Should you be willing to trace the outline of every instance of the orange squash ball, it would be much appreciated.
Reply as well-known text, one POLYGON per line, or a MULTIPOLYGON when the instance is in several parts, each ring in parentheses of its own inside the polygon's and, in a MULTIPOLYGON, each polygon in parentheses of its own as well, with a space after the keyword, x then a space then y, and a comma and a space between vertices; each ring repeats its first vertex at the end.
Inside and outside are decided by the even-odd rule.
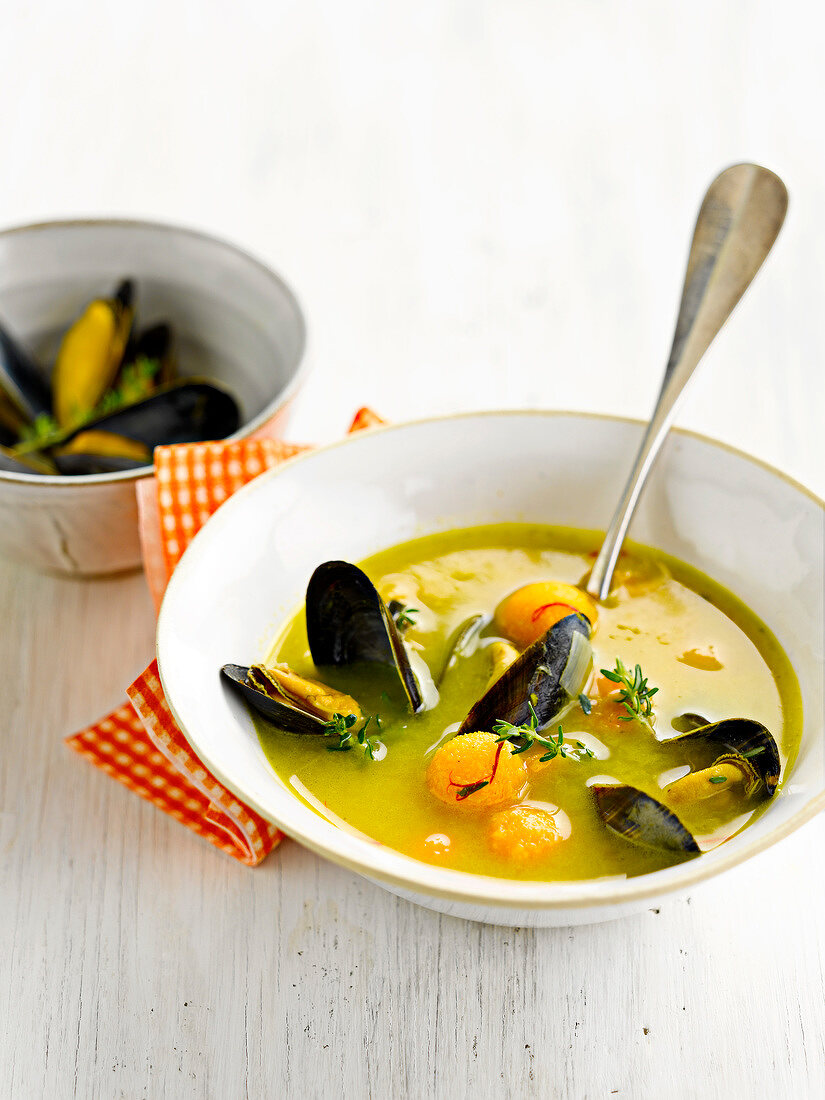
POLYGON ((437 749, 427 769, 426 780, 429 790, 436 798, 459 809, 470 811, 496 809, 517 800, 527 781, 526 766, 521 756, 513 754, 513 747, 507 742, 497 743, 495 734, 487 732, 471 732, 453 738, 437 749))
POLYGON ((554 812, 536 806, 520 805, 493 815, 488 830, 488 843, 494 854, 510 862, 525 863, 539 861, 551 855, 559 844, 570 836, 570 822, 564 811, 558 810, 554 812))
POLYGON ((595 603, 585 592, 575 586, 553 581, 530 583, 518 589, 505 598, 498 606, 495 613, 495 623, 501 634, 523 649, 542 637, 554 624, 570 614, 578 612, 584 614, 595 628, 598 613, 595 603))

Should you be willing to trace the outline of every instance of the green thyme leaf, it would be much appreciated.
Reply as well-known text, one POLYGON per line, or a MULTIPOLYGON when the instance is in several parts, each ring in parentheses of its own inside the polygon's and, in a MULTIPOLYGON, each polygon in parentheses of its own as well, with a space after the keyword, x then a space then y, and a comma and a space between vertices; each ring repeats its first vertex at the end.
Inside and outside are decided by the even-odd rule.
POLYGON ((489 785, 490 780, 483 780, 476 783, 460 788, 456 795, 456 800, 463 800, 479 790, 489 785))
POLYGON ((415 621, 414 617, 419 613, 419 609, 410 607, 403 607, 398 613, 395 619, 396 625, 400 630, 415 625, 415 621))
POLYGON ((332 719, 327 722, 324 727, 324 736, 338 738, 337 744, 327 746, 328 751, 335 752, 349 751, 357 745, 363 747, 365 756, 371 760, 375 760, 382 744, 379 738, 367 736, 367 728, 373 719, 380 730, 380 718, 376 715, 369 715, 357 731, 353 729, 358 720, 355 714, 343 715, 335 712, 332 719))
POLYGON ((638 720, 652 732, 655 719, 652 704, 652 697, 658 692, 658 688, 648 686, 648 680, 643 674, 640 665, 636 664, 633 674, 626 668, 621 659, 617 657, 615 670, 601 669, 601 674, 620 687, 619 698, 628 714, 620 716, 625 721, 638 720))
POLYGON ((591 758, 594 754, 579 741, 575 742, 578 747, 573 747, 565 742, 562 726, 558 725, 558 732, 556 736, 545 737, 538 732, 539 721, 534 705, 529 701, 530 719, 519 727, 503 720, 497 720, 493 725, 493 731, 496 735, 498 743, 506 741, 514 745, 512 755, 517 755, 536 745, 545 749, 545 753, 539 758, 543 762, 559 756, 566 759, 580 760, 580 753, 591 758))

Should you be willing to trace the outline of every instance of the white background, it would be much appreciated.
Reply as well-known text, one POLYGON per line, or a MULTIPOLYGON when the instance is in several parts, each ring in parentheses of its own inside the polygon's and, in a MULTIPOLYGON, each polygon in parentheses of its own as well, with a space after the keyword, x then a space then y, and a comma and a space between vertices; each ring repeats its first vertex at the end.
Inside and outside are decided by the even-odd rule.
MULTIPOLYGON (((294 284, 308 314, 313 372, 295 414, 292 436, 304 442, 334 438, 364 402, 391 419, 479 407, 552 407, 647 415, 667 353, 693 221, 704 186, 727 163, 756 159, 782 174, 791 192, 790 215, 773 257, 711 351, 685 403, 679 422, 758 454, 821 494, 825 491, 822 238, 825 195, 822 13, 811 3, 527 2, 252 2, 4 3, 0 9, 0 224, 84 214, 136 215, 191 224, 230 238, 272 263, 294 284)), ((237 866, 63 749, 60 736, 102 715, 151 656, 153 618, 140 576, 88 584, 50 579, 0 564, 0 1097, 315 1096, 818 1097, 825 1089, 823 820, 689 899, 614 925, 548 932, 483 928, 419 911, 288 843, 255 872, 237 866)))

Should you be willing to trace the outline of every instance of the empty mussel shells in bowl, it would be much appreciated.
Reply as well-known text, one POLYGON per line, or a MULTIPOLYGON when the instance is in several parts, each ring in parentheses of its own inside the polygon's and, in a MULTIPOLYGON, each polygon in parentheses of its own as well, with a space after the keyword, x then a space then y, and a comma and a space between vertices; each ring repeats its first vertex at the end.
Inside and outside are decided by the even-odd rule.
POLYGON ((174 378, 173 329, 166 323, 156 325, 136 336, 136 290, 133 280, 123 280, 110 298, 94 298, 63 335, 53 366, 50 385, 10 330, 0 326, 0 393, 4 406, 14 413, 5 417, 3 443, 9 452, 6 469, 25 473, 76 476, 134 469, 151 464, 153 451, 156 446, 224 439, 239 429, 241 418, 238 403, 230 391, 207 378, 174 378), (162 372, 167 381, 157 385, 162 372))

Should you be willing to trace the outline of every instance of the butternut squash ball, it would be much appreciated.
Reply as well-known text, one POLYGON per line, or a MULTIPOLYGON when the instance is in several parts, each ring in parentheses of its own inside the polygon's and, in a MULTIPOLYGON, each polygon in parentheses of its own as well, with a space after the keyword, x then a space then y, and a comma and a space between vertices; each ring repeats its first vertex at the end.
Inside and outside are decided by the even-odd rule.
POLYGON ((487 835, 490 847, 494 854, 510 862, 527 863, 541 860, 551 855, 558 845, 569 837, 571 830, 569 818, 563 810, 552 810, 525 804, 502 811, 494 815, 490 822, 487 835))
POLYGON ((585 592, 575 586, 553 581, 531 583, 519 588, 504 599, 498 606, 495 613, 495 623, 500 633, 522 649, 526 648, 545 634, 554 624, 570 614, 577 612, 584 614, 595 629, 598 613, 595 603, 585 592))
POLYGON ((470 811, 496 809, 516 801, 527 781, 527 771, 522 755, 513 755, 513 747, 507 742, 497 743, 495 735, 489 732, 470 732, 453 738, 437 749, 427 769, 426 780, 430 792, 441 801, 460 809, 470 811))

